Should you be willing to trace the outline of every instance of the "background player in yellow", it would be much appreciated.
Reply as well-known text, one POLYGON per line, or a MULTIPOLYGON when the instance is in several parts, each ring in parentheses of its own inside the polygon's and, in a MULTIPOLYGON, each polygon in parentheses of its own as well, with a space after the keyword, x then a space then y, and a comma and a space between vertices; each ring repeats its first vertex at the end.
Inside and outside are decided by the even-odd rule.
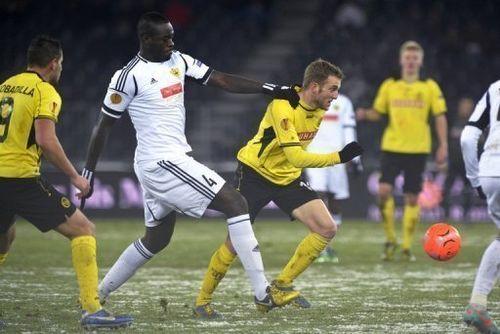
MULTIPOLYGON (((307 66, 304 74, 303 89, 299 91, 300 100, 298 105, 291 105, 288 101, 275 99, 268 106, 257 133, 238 153, 239 166, 237 172, 237 188, 248 202, 250 217, 252 222, 263 207, 271 201, 292 218, 298 220, 307 226, 310 232, 300 243, 292 257, 271 285, 286 292, 294 289, 292 283, 319 255, 336 233, 336 225, 324 203, 301 177, 302 169, 306 167, 323 167, 346 162, 361 154, 362 148, 355 142, 351 142, 340 151, 322 154, 306 152, 305 149, 317 132, 322 118, 331 101, 337 98, 341 82, 344 76, 340 68, 322 59, 318 59, 307 66)), ((213 254, 200 291, 195 303, 194 314, 200 317, 219 317, 218 313, 211 308, 212 294, 236 257, 236 253, 229 238, 213 254)), ((311 306, 304 297, 299 295, 294 302, 297 306, 306 308, 311 306)), ((260 310, 267 312, 272 307, 260 310)))
POLYGON ((101 307, 97 293, 97 284, 98 276, 96 260, 96 241, 94 235, 95 227, 70 201, 40 177, 40 159, 42 155, 69 177, 71 182, 80 192, 77 196, 82 197, 90 191, 90 184, 85 178, 79 175, 67 157, 56 135, 55 127, 61 107, 61 98, 54 86, 58 83, 62 70, 63 55, 60 41, 48 36, 37 36, 30 44, 27 55, 28 68, 25 72, 12 76, 0 85, 0 265, 4 262, 15 235, 15 216, 19 215, 31 223, 43 233, 53 229, 71 240, 71 247, 73 263, 80 289, 80 300, 83 312, 80 324, 87 328, 111 328, 131 325, 132 318, 128 316, 113 316, 101 307))
POLYGON ((358 120, 378 121, 385 114, 388 118, 388 123, 384 131, 381 144, 382 155, 381 162, 381 176, 379 181, 378 200, 386 236, 386 241, 382 258, 386 260, 391 260, 397 247, 397 242, 394 226, 394 199, 392 194, 395 179, 401 171, 404 175, 404 185, 405 203, 403 217, 403 235, 402 254, 408 261, 414 261, 415 257, 411 254, 411 249, 414 231, 419 219, 420 211, 417 200, 421 189, 422 177, 427 157, 431 150, 431 132, 429 123, 430 115, 434 116, 435 128, 438 140, 438 145, 436 153, 436 163, 440 169, 445 168, 448 154, 446 109, 446 103, 440 88, 434 80, 420 78, 420 70, 423 64, 424 50, 416 41, 406 41, 400 49, 401 78, 388 78, 381 84, 373 105, 373 109, 358 109, 357 114, 358 120))

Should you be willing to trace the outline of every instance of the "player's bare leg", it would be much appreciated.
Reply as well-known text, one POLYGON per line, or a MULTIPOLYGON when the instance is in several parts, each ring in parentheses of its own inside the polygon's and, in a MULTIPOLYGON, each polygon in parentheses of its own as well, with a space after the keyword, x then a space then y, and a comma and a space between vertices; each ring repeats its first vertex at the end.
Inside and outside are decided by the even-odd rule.
MULTIPOLYGON (((273 285, 285 291, 289 290, 293 290, 293 283, 296 278, 311 265, 328 244, 335 235, 337 230, 335 222, 328 211, 323 201, 319 199, 315 199, 304 204, 292 211, 293 217, 300 221, 308 227, 310 234, 303 239, 297 247, 294 254, 275 280, 273 281, 273 285)), ((301 296, 295 300, 294 304, 299 307, 306 308, 310 307, 310 303, 301 296)))
POLYGON ((377 199, 381 215, 382 223, 384 230, 386 238, 384 245, 384 251, 381 257, 383 261, 389 261, 393 259, 394 254, 397 247, 397 241, 395 232, 394 215, 395 205, 393 195, 393 186, 388 183, 380 182, 379 185, 378 195, 377 199))
POLYGON ((4 263, 6 259, 11 246, 15 238, 16 232, 15 224, 13 222, 12 224, 9 228, 5 233, 0 234, 0 266, 4 263))
MULTIPOLYGON (((337 230, 339 229, 342 223, 342 203, 346 200, 340 199, 336 199, 334 194, 328 193, 328 201, 325 203, 335 222, 337 226, 337 230)), ((338 255, 336 251, 332 248, 330 244, 321 252, 319 257, 317 258, 316 262, 338 263, 339 261, 338 255)), ((320 198, 322 198, 320 194, 320 198)))
POLYGON ((176 220, 176 213, 171 211, 167 216, 160 220, 156 226, 152 227, 146 227, 144 236, 131 244, 123 252, 99 285, 99 299, 104 302, 109 295, 123 284, 134 275, 137 270, 151 259, 168 245, 174 232, 176 220))

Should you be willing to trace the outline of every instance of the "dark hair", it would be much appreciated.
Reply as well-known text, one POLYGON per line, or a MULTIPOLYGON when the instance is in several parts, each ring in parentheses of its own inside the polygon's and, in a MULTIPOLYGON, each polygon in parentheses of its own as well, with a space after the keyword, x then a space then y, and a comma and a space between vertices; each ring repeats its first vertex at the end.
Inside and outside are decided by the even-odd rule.
POLYGON ((143 35, 149 35, 154 34, 153 25, 163 24, 165 23, 169 23, 169 21, 166 17, 161 14, 157 12, 148 12, 140 16, 137 26, 137 32, 139 39, 143 35))
POLYGON ((310 83, 315 82, 322 85, 325 80, 331 75, 335 76, 342 80, 344 77, 342 70, 337 66, 325 60, 318 58, 307 66, 304 73, 303 83, 303 87, 306 88, 310 83))
POLYGON ((62 54, 62 47, 60 41, 48 35, 37 35, 30 43, 27 53, 27 62, 28 66, 37 66, 44 67, 48 65, 51 60, 60 58, 62 54))

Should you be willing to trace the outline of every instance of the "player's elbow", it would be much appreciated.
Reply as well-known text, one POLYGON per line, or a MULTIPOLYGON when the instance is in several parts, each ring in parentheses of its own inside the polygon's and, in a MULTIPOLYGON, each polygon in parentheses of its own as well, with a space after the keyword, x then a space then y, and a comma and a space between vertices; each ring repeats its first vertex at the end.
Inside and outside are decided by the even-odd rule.
POLYGON ((471 149, 472 148, 477 147, 477 144, 480 136, 482 132, 479 128, 472 126, 467 125, 469 126, 465 126, 461 134, 460 141, 461 147, 463 152, 464 152, 471 149))

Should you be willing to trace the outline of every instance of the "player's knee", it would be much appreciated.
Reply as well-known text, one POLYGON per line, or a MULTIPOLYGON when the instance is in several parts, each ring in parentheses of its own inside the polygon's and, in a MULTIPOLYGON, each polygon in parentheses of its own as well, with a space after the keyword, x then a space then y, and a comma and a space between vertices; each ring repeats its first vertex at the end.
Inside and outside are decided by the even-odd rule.
POLYGON ((95 236, 95 225, 91 222, 88 220, 81 220, 83 221, 73 222, 61 231, 64 235, 71 239, 78 237, 87 236, 95 236))
POLYGON ((393 189, 391 185, 387 183, 379 183, 378 194, 378 196, 379 200, 384 202, 389 199, 392 195, 392 193, 393 189))
POLYGON ((405 204, 411 206, 416 206, 418 203, 418 195, 414 194, 407 194, 405 197, 405 204))
POLYGON ((245 198, 240 193, 235 190, 234 195, 232 198, 233 203, 232 204, 232 208, 234 211, 234 215, 240 215, 248 213, 248 204, 245 198))
POLYGON ((322 227, 323 231, 323 232, 322 236, 328 239, 332 239, 335 237, 337 230, 337 225, 333 221, 327 224, 326 224, 322 227))
POLYGON ((244 197, 233 187, 227 184, 225 184, 222 188, 217 194, 214 200, 210 203, 209 208, 216 210, 225 214, 228 218, 237 216, 242 215, 248 213, 248 205, 244 197))
POLYGON ((95 224, 91 222, 91 221, 87 219, 87 220, 79 224, 78 228, 79 230, 79 235, 82 236, 95 236, 95 224))
POLYGON ((147 250, 154 254, 156 254, 163 250, 163 249, 167 247, 170 241, 170 237, 153 237, 149 236, 146 234, 141 240, 142 243, 147 250))
POLYGON ((242 215, 248 213, 248 205, 246 199, 237 191, 234 188, 232 191, 228 192, 225 198, 225 206, 224 204, 225 209, 223 212, 228 218, 242 215))
POLYGON ((145 235, 140 239, 145 248, 151 252, 151 253, 156 254, 163 250, 169 245, 171 238, 171 234, 163 233, 151 233, 150 231, 146 231, 145 235))
POLYGON ((332 220, 330 220, 326 222, 313 222, 305 223, 309 226, 315 226, 310 231, 316 233, 329 240, 334 238, 336 234, 337 230, 337 226, 335 222, 332 220))
POLYGON ((380 203, 383 203, 387 201, 391 196, 392 195, 390 190, 385 188, 380 188, 378 192, 378 198, 380 203))

